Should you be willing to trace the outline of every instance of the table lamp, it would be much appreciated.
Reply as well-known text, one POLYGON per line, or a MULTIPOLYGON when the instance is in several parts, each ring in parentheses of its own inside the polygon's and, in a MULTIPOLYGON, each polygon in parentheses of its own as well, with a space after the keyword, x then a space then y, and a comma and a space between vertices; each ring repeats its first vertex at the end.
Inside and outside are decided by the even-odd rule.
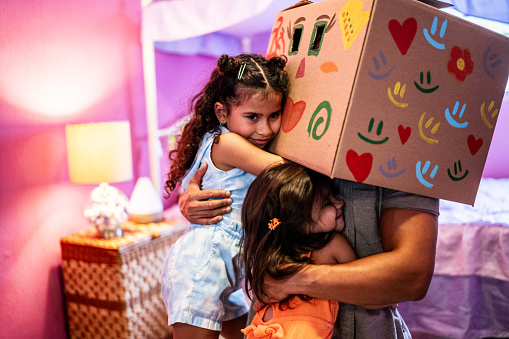
POLYGON ((149 177, 140 177, 137 181, 132 193, 129 204, 128 212, 131 220, 139 224, 142 224, 158 222, 162 220, 163 205, 160 197, 153 185, 149 177))
POLYGON ((122 236, 122 226, 128 219, 128 207, 129 201, 125 194, 116 188, 107 184, 132 180, 133 176, 130 125, 128 121, 120 121, 116 122, 108 122, 66 125, 66 132, 68 164, 70 182, 78 184, 100 184, 92 192, 89 200, 85 208, 84 215, 88 220, 100 233, 103 238, 108 239, 122 236))

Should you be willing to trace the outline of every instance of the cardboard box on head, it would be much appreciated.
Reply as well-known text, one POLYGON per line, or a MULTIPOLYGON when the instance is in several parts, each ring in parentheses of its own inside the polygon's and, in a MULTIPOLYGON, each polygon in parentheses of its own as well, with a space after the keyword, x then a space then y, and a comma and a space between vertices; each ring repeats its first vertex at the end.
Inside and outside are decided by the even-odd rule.
POLYGON ((280 12, 276 17, 266 57, 285 54, 288 58, 287 68, 293 85, 284 109, 281 130, 271 146, 275 153, 329 176, 473 205, 503 98, 509 70, 509 39, 437 9, 448 5, 432 0, 327 0, 303 5, 280 12))

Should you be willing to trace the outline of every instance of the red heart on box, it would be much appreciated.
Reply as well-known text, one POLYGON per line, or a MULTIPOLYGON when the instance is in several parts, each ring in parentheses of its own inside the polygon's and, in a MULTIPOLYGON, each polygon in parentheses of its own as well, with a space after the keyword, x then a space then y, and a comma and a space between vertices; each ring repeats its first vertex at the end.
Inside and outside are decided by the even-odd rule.
POLYGON ((306 105, 305 101, 299 101, 294 104, 292 99, 288 97, 285 105, 281 123, 281 127, 284 132, 289 133, 299 122, 304 112, 306 105))
POLYGON ((414 38, 417 31, 417 22, 415 18, 409 18, 404 21, 402 25, 395 19, 389 21, 388 27, 393 38, 402 55, 406 55, 409 48, 412 43, 414 38))
POLYGON ((398 126, 398 131, 399 135, 402 145, 404 145, 408 140, 411 134, 411 129, 410 127, 406 127, 406 128, 401 125, 398 126))
POLYGON ((373 157, 371 153, 366 153, 359 155, 353 150, 348 150, 346 158, 347 165, 353 175, 355 180, 362 183, 369 175, 371 170, 373 161, 373 157))
POLYGON ((469 150, 472 155, 475 155, 483 145, 483 139, 481 138, 477 139, 473 136, 475 135, 469 135, 467 138, 467 142, 469 150))

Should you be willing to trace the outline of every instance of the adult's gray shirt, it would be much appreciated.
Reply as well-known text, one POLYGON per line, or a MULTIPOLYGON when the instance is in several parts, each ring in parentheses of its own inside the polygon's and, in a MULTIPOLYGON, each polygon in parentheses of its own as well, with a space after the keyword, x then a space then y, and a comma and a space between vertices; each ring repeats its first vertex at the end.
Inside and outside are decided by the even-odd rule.
MULTIPOLYGON (((399 208, 423 211, 439 216, 439 199, 432 198, 340 179, 335 179, 334 183, 336 191, 345 200, 344 211, 345 228, 342 233, 350 243, 359 259, 365 257, 383 252, 379 228, 379 218, 382 210, 389 208, 399 208)), ((411 338, 410 333, 398 310, 391 307, 378 310, 369 310, 355 305, 340 303, 339 311, 334 330, 333 338, 360 338, 364 339, 375 338, 379 339, 388 338, 411 338)))

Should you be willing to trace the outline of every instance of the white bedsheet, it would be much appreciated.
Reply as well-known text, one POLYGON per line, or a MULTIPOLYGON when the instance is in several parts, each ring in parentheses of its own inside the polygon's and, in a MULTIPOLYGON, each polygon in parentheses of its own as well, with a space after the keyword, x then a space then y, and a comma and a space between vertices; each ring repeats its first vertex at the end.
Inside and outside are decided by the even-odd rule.
POLYGON ((444 225, 454 224, 457 225, 463 225, 467 224, 474 225, 484 225, 489 224, 506 226, 509 227, 509 178, 498 179, 488 178, 482 178, 479 187, 478 193, 473 207, 469 205, 443 200, 440 201, 440 211, 439 224, 444 225))
POLYGON ((509 179, 499 179, 483 178, 480 184, 474 207, 449 201, 441 201, 439 223, 439 229, 435 270, 435 274, 455 276, 468 276, 473 275, 497 279, 509 282, 509 179))
POLYGON ((436 260, 434 275, 426 297, 422 301, 400 303, 400 311, 412 333, 425 333, 427 338, 462 338, 509 337, 509 179, 494 179, 482 178, 474 207, 467 205, 441 200, 436 260))

